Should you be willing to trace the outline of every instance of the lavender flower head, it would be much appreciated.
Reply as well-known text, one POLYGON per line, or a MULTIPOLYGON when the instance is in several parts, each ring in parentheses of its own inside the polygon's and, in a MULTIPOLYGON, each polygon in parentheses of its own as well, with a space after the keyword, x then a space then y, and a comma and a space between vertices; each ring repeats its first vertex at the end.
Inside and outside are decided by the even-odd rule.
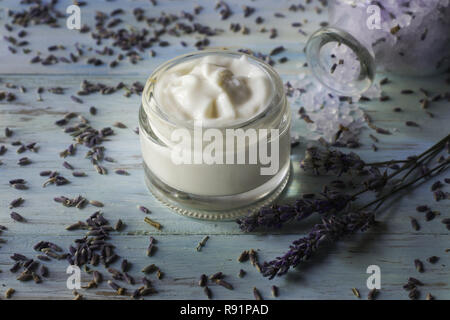
POLYGON ((264 262, 261 269, 264 276, 271 279, 277 276, 285 275, 291 267, 295 267, 303 261, 308 260, 318 249, 321 243, 327 240, 334 242, 346 236, 353 234, 357 232, 366 230, 375 224, 375 216, 374 212, 352 212, 339 216, 323 217, 322 223, 316 224, 308 235, 293 242, 288 252, 284 255, 268 262, 264 262))
POLYGON ((353 152, 346 154, 339 151, 319 148, 314 146, 308 148, 305 153, 305 158, 301 161, 300 166, 306 171, 311 170, 318 175, 321 172, 326 173, 331 172, 339 176, 344 173, 351 172, 361 173, 366 164, 358 155, 353 152))
POLYGON ((297 200, 294 205, 275 205, 261 208, 260 210, 247 216, 237 220, 241 230, 249 233, 259 227, 270 228, 281 228, 284 223, 291 221, 299 221, 305 219, 315 212, 322 215, 334 215, 345 209, 347 206, 354 198, 350 195, 333 191, 327 190, 321 194, 321 198, 315 199, 305 199, 305 198, 297 200))

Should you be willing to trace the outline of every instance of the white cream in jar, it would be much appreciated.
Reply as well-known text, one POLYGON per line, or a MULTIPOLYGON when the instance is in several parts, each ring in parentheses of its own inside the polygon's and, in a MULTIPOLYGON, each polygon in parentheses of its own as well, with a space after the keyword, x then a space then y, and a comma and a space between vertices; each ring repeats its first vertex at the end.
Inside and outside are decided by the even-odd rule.
POLYGON ((179 64, 166 72, 159 78, 155 88, 155 97, 164 112, 184 121, 202 120, 204 125, 213 126, 223 126, 237 121, 250 119, 265 108, 274 88, 271 83, 268 74, 258 67, 250 63, 247 56, 243 55, 239 58, 224 56, 211 55, 179 64))
POLYGON ((170 61, 158 68, 149 79, 143 93, 140 115, 140 137, 147 185, 155 196, 178 212, 195 217, 211 219, 233 218, 270 201, 281 192, 287 181, 290 163, 290 113, 283 90, 283 84, 274 70, 263 62, 244 54, 225 51, 209 51, 183 56, 170 61), (210 144, 222 137, 224 142, 213 151, 214 161, 206 160, 204 154, 210 144), (177 150, 190 155, 191 162, 175 163, 173 154, 177 150), (244 133, 245 140, 229 140, 227 134, 238 130, 244 133), (205 138, 209 132, 214 132, 213 137, 205 138), (239 162, 238 158, 245 159, 245 163, 239 162), (260 156, 266 151, 266 157, 260 156))

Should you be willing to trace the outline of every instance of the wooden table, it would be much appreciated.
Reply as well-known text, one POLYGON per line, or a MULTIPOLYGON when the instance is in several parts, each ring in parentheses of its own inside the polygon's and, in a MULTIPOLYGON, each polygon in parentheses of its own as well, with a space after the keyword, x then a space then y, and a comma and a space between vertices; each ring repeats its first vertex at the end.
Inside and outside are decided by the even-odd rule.
MULTIPOLYGON (((163 269, 165 278, 153 281, 159 293, 150 299, 205 299, 202 289, 196 284, 200 275, 222 271, 234 288, 233 292, 217 285, 211 285, 215 299, 253 299, 252 289, 255 285, 266 299, 271 298, 270 287, 275 283, 280 289, 280 299, 355 299, 350 288, 358 287, 364 299, 368 294, 366 269, 370 264, 381 267, 381 299, 408 299, 407 292, 401 288, 409 276, 423 280, 422 299, 428 291, 440 299, 450 299, 449 270, 450 254, 444 250, 450 247, 448 231, 440 221, 444 217, 449 217, 449 201, 434 202, 428 183, 392 202, 379 217, 380 226, 325 249, 322 254, 285 276, 270 281, 264 278, 248 263, 239 263, 235 260, 243 250, 253 248, 258 250, 261 261, 272 259, 286 251, 290 242, 305 234, 318 220, 318 216, 275 232, 243 234, 235 222, 205 222, 179 216, 158 203, 149 193, 144 183, 139 140, 133 130, 137 125, 140 97, 133 95, 127 99, 121 92, 110 95, 94 94, 83 98, 84 104, 74 103, 69 97, 76 93, 83 79, 113 85, 121 81, 127 84, 137 81, 144 82, 155 67, 168 59, 190 51, 195 40, 194 36, 182 38, 190 45, 186 49, 180 45, 180 39, 169 38, 170 47, 156 48, 156 57, 145 56, 144 61, 135 65, 125 62, 113 70, 107 66, 93 67, 84 61, 47 67, 28 63, 33 54, 10 54, 4 40, 0 48, 0 90, 15 92, 18 100, 11 102, 0 101, 0 145, 6 145, 8 150, 0 159, 0 224, 8 228, 0 237, 8 242, 0 247, 0 294, 10 287, 16 290, 14 298, 27 299, 72 299, 72 291, 66 288, 66 260, 49 262, 50 277, 40 284, 19 282, 9 270, 14 262, 8 257, 15 252, 37 257, 32 245, 41 240, 52 241, 65 248, 82 235, 83 231, 66 231, 65 227, 75 221, 84 220, 97 209, 91 205, 83 209, 67 208, 53 201, 54 196, 74 197, 81 195, 104 203, 104 216, 114 224, 120 217, 127 226, 124 230, 111 236, 118 254, 134 263, 130 274, 138 276, 143 266, 154 263, 163 269), (112 126, 117 120, 127 125, 126 129, 114 128, 115 134, 105 145, 108 155, 117 161, 106 165, 110 174, 100 176, 84 156, 87 149, 80 148, 76 155, 66 159, 78 170, 86 171, 88 177, 72 178, 70 171, 62 167, 63 159, 57 155, 71 143, 71 138, 53 123, 69 111, 83 114, 95 128, 112 126), (38 176, 42 170, 57 170, 71 181, 70 185, 41 187, 45 178, 38 176), (26 223, 15 222, 10 217, 9 202, 20 195, 26 202, 15 210, 28 219, 26 223), (416 206, 424 203, 441 212, 441 217, 426 223, 422 214, 415 211, 416 206), (40 150, 36 153, 17 154, 11 142, 17 140, 28 143, 37 142, 40 150), (137 209, 137 205, 147 206, 152 212, 150 217, 165 226, 160 232, 143 223, 144 214, 137 209), (425 274, 416 273, 413 260, 418 258, 424 261, 433 254, 441 258, 435 265, 425 262, 425 274), (41 101, 36 101, 35 89, 41 86, 45 88, 59 86, 65 88, 64 96, 43 92, 41 101), (29 191, 20 191, 9 187, 8 180, 22 177, 28 181, 29 191), (152 258, 145 255, 150 234, 158 240, 158 250, 152 258), (17 159, 27 155, 34 163, 24 167, 17 166, 17 159), (413 231, 409 216, 417 217, 422 227, 420 231, 413 231), (206 235, 211 236, 202 251, 196 252, 197 243, 206 235), (25 87, 28 93, 5 87, 6 82, 25 87), (2 131, 7 126, 15 132, 12 138, 5 138, 2 131), (126 169, 131 175, 125 177, 113 173, 116 168, 126 169), (89 116, 90 105, 99 109, 96 116, 89 116), (248 274, 241 279, 236 276, 241 267, 248 274)), ((375 161, 401 158, 420 153, 449 132, 450 113, 448 100, 432 103, 433 120, 420 108, 418 95, 400 95, 400 89, 422 87, 433 92, 449 91, 442 76, 424 79, 410 79, 391 76, 392 83, 383 89, 392 100, 384 103, 373 101, 362 106, 378 125, 393 131, 392 135, 379 135, 378 152, 373 152, 368 134, 375 133, 367 128, 361 135, 362 147, 355 150, 364 160, 375 161), (405 120, 413 120, 420 124, 418 128, 405 126, 405 120), (404 111, 400 113, 393 112, 393 107, 401 107, 404 111)), ((244 47, 266 53, 280 44, 288 49, 283 55, 290 59, 287 63, 274 66, 285 81, 295 78, 305 60, 303 48, 308 38, 289 25, 296 21, 310 20, 303 29, 309 34, 318 28, 319 22, 326 20, 326 11, 318 16, 313 9, 319 4, 306 5, 307 11, 289 12, 292 1, 278 1, 275 8, 271 0, 248 1, 258 9, 249 19, 243 19, 241 0, 228 1, 235 14, 222 22, 211 1, 197 1, 206 8, 198 17, 198 21, 227 30, 222 35, 210 37, 211 45, 236 49, 244 47), (254 21, 257 16, 265 17, 265 26, 278 28, 278 38, 269 39, 269 33, 261 33, 254 21), (250 28, 250 36, 228 31, 230 21, 243 23, 250 28), (287 18, 277 18, 272 14, 276 11, 285 14, 287 18)), ((292 132, 301 136, 301 145, 292 152, 293 178, 280 202, 291 202, 301 193, 319 191, 327 178, 304 173, 299 167, 309 136, 305 123, 294 115, 292 132)), ((108 12, 122 6, 127 9, 144 6, 149 14, 157 16, 161 12, 178 13, 182 10, 191 11, 194 4, 187 1, 161 1, 155 8, 146 1, 92 2, 82 9, 82 21, 92 26, 94 11, 101 10, 108 12)), ((74 42, 95 45, 90 37, 65 28, 53 29, 46 26, 35 26, 27 29, 31 49, 46 52, 48 45, 62 44, 72 51, 74 42)), ((104 283, 98 289, 79 290, 86 299, 121 299, 104 283)), ((2 0, 0 4, 0 34, 5 35, 6 8, 17 9, 21 7, 16 0, 2 0)), ((131 23, 132 15, 128 13, 120 18, 131 23)), ((63 1, 58 7, 63 11, 70 1, 63 1)), ((83 273, 83 285, 92 277, 83 273)), ((293 115, 297 114, 298 106, 293 106, 293 115)), ((20 29, 14 25, 14 35, 20 29)))

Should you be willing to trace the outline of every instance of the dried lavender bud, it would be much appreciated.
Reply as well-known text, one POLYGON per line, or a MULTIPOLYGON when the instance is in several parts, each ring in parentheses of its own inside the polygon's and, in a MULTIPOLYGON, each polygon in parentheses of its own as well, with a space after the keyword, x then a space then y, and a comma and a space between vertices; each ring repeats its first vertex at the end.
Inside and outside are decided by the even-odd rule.
POLYGON ((121 219, 119 219, 116 224, 114 228, 116 231, 120 231, 122 229, 123 225, 123 223, 121 219))
POLYGON ((138 209, 144 213, 146 214, 150 214, 151 212, 150 210, 143 206, 139 206, 138 204, 138 209))
POLYGON ((256 251, 254 249, 250 249, 249 251, 249 255, 250 263, 254 266, 258 265, 259 264, 258 260, 258 256, 256 251))
POLYGON ((149 265, 145 267, 140 271, 147 274, 149 273, 152 273, 158 270, 158 267, 154 264, 150 264, 152 265, 149 265))
POLYGON ((20 197, 20 198, 15 199, 12 201, 11 202, 9 208, 10 206, 10 209, 18 207, 25 201, 24 199, 20 197))
POLYGON ((414 284, 416 286, 423 286, 424 284, 419 280, 415 278, 411 277, 408 280, 408 282, 414 284))
POLYGON ((379 289, 378 291, 375 287, 374 289, 371 289, 368 294, 368 300, 376 300, 377 297, 379 293, 379 289))
POLYGON ((10 258, 15 261, 28 261, 27 257, 23 255, 18 253, 14 253, 10 258))
POLYGON ((246 272, 242 269, 240 269, 238 275, 239 278, 241 278, 245 276, 246 272))
POLYGON ((85 172, 77 171, 73 171, 72 174, 74 177, 83 177, 87 176, 85 172))
POLYGON ((426 212, 425 217, 426 221, 430 221, 434 219, 438 213, 437 211, 432 211, 430 210, 426 212))
POLYGON ((133 277, 126 272, 124 272, 123 276, 127 283, 131 285, 134 285, 135 283, 135 281, 133 277))
POLYGON ((271 292, 273 297, 278 297, 279 295, 279 288, 277 286, 273 285, 271 288, 271 292))
POLYGON ((49 272, 48 268, 44 265, 41 265, 40 272, 41 276, 44 277, 48 277, 49 273, 49 272))
POLYGON ((430 256, 432 257, 427 258, 427 260, 429 263, 434 264, 438 262, 439 261, 439 257, 435 256, 430 256))
POLYGON ((12 184, 12 187, 18 190, 27 190, 28 188, 25 184, 19 183, 14 183, 16 184, 12 184))
POLYGON ((256 287, 253 287, 253 293, 255 300, 263 300, 263 299, 259 291, 256 287))
POLYGON ((25 271, 19 275, 16 279, 19 281, 25 282, 28 281, 32 280, 33 278, 31 274, 32 273, 30 273, 26 271, 25 271))
POLYGON ((37 284, 42 282, 42 280, 39 275, 35 274, 37 273, 32 272, 32 277, 35 283, 37 283, 37 284))
POLYGON ((5 297, 6 299, 10 299, 15 292, 16 291, 12 288, 8 288, 5 293, 5 297))
POLYGON ((37 258, 38 259, 42 261, 50 261, 52 260, 48 257, 43 255, 38 255, 37 258))
POLYGON ((121 175, 129 175, 129 174, 126 170, 120 169, 116 169, 115 172, 116 174, 121 175))
POLYGON ((358 298, 362 297, 361 296, 359 290, 356 288, 352 288, 352 293, 358 298))
POLYGON ((420 230, 420 226, 417 220, 417 219, 410 217, 411 224, 412 228, 416 231, 419 231, 420 230))
POLYGON ((145 222, 155 228, 159 230, 163 229, 162 228, 162 225, 159 223, 147 217, 144 218, 144 222, 145 222))
POLYGON ((16 262, 15 262, 13 266, 10 268, 10 272, 15 273, 22 267, 22 263, 18 261, 16 262))
POLYGON ((97 207, 103 207, 104 205, 102 202, 94 200, 90 200, 89 203, 94 206, 97 207))
POLYGON ((217 284, 224 287, 229 290, 233 290, 234 289, 232 285, 231 284, 227 282, 222 279, 218 279, 214 280, 216 284, 217 284))
POLYGON ((237 262, 244 262, 248 260, 249 258, 249 252, 248 250, 244 250, 240 255, 237 260, 239 261, 237 262))
POLYGON ((204 288, 204 292, 208 299, 212 299, 212 293, 210 289, 208 288, 210 287, 205 286, 204 288))
POLYGON ((114 282, 110 280, 108 280, 107 284, 108 282, 108 284, 113 290, 118 291, 120 288, 120 286, 114 282))
POLYGON ((442 200, 449 199, 450 199, 450 197, 449 193, 446 193, 441 190, 437 190, 433 192, 433 196, 435 200, 436 201, 438 202, 442 200))
POLYGON ((71 100, 77 103, 82 104, 83 104, 83 101, 79 98, 75 96, 71 95, 73 96, 70 96, 71 100))
POLYGON ((416 206, 416 210, 419 212, 425 212, 429 210, 429 207, 425 205, 422 205, 417 207, 416 206))
POLYGON ((197 251, 201 251, 202 247, 204 247, 209 238, 209 236, 205 236, 198 244, 196 248, 197 251))
POLYGON ((418 272, 423 273, 424 271, 424 266, 421 260, 417 259, 415 259, 414 262, 415 267, 418 272))
POLYGON ((31 164, 31 160, 27 157, 22 157, 24 158, 20 158, 17 163, 18 165, 23 166, 31 164))
POLYGON ((123 129, 128 127, 124 124, 120 122, 115 122, 113 126, 118 127, 116 128, 121 128, 123 129))
POLYGON ((10 128, 6 127, 5 130, 5 136, 7 137, 11 137, 13 134, 13 132, 10 128))
POLYGON ((200 277, 198 284, 198 285, 202 287, 206 286, 208 280, 206 275, 204 274, 203 273, 200 277))
POLYGON ((442 188, 444 186, 441 181, 437 180, 439 181, 434 182, 431 187, 431 191, 435 191, 442 188))
POLYGON ((100 284, 103 280, 102 274, 99 271, 95 270, 93 272, 93 280, 97 285, 100 284))
POLYGON ((69 162, 64 161, 63 164, 63 165, 66 169, 73 170, 74 169, 73 166, 68 163, 69 162))
POLYGON ((214 280, 221 279, 223 277, 223 273, 222 272, 218 272, 214 274, 209 277, 210 280, 214 280))
POLYGON ((125 260, 122 260, 121 267, 122 272, 127 272, 129 270, 130 264, 129 264, 127 259, 123 259, 125 260))
POLYGON ((16 212, 12 212, 10 215, 12 219, 18 222, 26 222, 26 219, 22 216, 16 212))
POLYGON ((272 56, 275 55, 276 55, 284 51, 286 49, 282 46, 279 46, 271 50, 272 51, 268 54, 272 56))
POLYGON ((412 300, 416 300, 418 299, 420 295, 420 291, 416 288, 414 288, 409 292, 408 297, 412 300))

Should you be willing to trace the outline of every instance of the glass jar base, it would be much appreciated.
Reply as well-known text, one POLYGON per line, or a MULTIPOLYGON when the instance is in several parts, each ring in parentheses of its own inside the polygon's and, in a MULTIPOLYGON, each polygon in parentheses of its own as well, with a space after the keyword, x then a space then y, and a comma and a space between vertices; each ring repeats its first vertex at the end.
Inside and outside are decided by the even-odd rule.
POLYGON ((157 200, 177 213, 181 215, 204 220, 212 220, 221 221, 232 220, 246 215, 272 203, 281 193, 285 188, 289 180, 291 167, 289 162, 273 177, 263 185, 257 188, 241 194, 222 196, 204 196, 191 194, 179 191, 169 186, 155 176, 144 162, 145 182, 149 190, 157 200))

